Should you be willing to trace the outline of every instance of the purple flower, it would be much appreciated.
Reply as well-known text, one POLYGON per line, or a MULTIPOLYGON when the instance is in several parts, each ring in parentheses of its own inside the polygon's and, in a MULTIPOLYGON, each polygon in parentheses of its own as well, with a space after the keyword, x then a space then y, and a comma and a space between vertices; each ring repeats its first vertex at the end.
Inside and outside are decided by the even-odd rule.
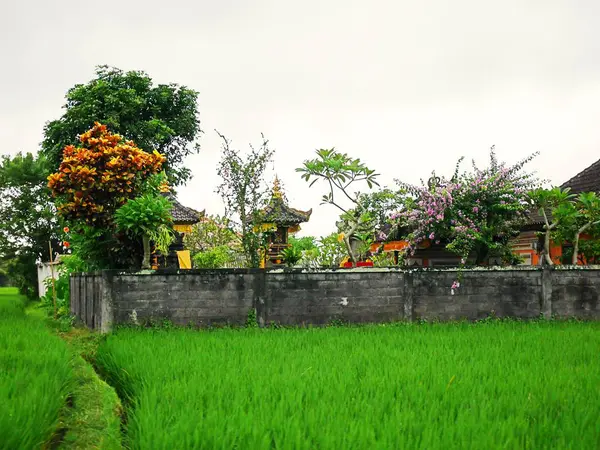
POLYGON ((474 207, 473 210, 474 213, 478 213, 479 209, 478 207, 474 207))
POLYGON ((429 239, 432 240, 435 238, 435 234, 432 232, 431 234, 430 232, 429 239))

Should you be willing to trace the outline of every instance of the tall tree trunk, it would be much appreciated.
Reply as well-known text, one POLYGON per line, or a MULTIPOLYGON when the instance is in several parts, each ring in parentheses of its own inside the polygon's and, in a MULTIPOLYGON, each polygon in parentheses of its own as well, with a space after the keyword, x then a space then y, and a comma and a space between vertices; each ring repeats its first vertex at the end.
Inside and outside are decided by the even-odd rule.
POLYGON ((554 264, 551 258, 550 251, 550 234, 552 229, 556 226, 558 222, 553 222, 555 223, 550 224, 544 208, 541 208, 540 211, 544 220, 545 225, 544 248, 544 259, 548 265, 554 265, 554 264))
POLYGON ((588 223, 583 226, 577 231, 574 239, 573 246, 572 265, 577 265, 578 259, 579 247, 580 235, 588 229, 592 224, 593 223, 588 223))
POLYGON ((358 261, 356 261, 356 256, 355 256, 351 245, 350 238, 346 235, 343 240, 344 240, 345 245, 351 262, 354 264, 358 261))
POLYGON ((572 265, 577 265, 578 260, 579 244, 580 234, 578 231, 575 236, 573 244, 573 249, 572 262, 571 260, 572 265))
POLYGON ((554 265, 550 253, 550 231, 549 229, 545 231, 544 244, 544 257, 548 265, 554 265))
POLYGON ((357 259, 352 248, 351 242, 350 240, 358 228, 359 224, 357 220, 345 234, 344 232, 344 239, 343 239, 347 249, 351 262, 354 264, 357 262, 357 259))
POLYGON ((142 239, 143 243, 143 254, 142 269, 151 269, 150 260, 151 255, 150 250, 150 240, 148 236, 149 235, 143 235, 142 239))

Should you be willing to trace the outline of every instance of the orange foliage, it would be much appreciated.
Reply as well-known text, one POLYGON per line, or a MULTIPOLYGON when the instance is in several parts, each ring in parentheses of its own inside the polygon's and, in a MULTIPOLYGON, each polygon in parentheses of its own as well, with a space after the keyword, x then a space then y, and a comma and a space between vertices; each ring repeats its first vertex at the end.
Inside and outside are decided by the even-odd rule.
POLYGON ((160 171, 165 158, 157 152, 147 153, 136 147, 132 141, 125 141, 120 135, 110 133, 105 125, 96 122, 93 128, 80 136, 81 147, 67 146, 63 152, 63 159, 58 172, 48 176, 49 186, 54 196, 58 198, 57 204, 59 213, 64 217, 71 220, 84 220, 87 224, 102 225, 109 223, 112 219, 112 214, 129 199, 138 196, 142 181, 160 171))

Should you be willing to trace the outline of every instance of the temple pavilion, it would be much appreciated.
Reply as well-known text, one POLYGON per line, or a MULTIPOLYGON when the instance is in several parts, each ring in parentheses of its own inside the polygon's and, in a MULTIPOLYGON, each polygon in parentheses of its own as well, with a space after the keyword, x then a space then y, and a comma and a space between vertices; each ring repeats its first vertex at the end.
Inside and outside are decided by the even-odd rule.
POLYGON ((303 211, 289 207, 281 188, 280 180, 276 177, 274 183, 271 198, 268 204, 263 210, 263 225, 262 230, 269 230, 268 241, 268 249, 263 259, 262 267, 271 267, 283 264, 283 250, 289 247, 288 239, 290 235, 299 231, 301 223, 308 222, 312 213, 312 208, 308 211, 303 211))

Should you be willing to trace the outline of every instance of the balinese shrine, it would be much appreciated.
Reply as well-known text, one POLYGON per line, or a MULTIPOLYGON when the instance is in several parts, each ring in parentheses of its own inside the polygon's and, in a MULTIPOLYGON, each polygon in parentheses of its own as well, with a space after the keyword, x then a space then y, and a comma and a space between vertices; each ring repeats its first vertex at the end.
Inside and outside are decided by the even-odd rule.
POLYGON ((279 179, 276 177, 274 183, 271 198, 268 205, 263 211, 263 224, 262 229, 269 232, 267 251, 263 258, 261 266, 266 267, 278 266, 284 264, 282 252, 291 245, 288 242, 289 236, 299 231, 301 223, 308 222, 312 213, 312 209, 308 211, 303 211, 289 207, 282 191, 279 179))
POLYGON ((169 253, 166 258, 162 255, 152 254, 152 269, 165 268, 191 269, 191 263, 190 252, 184 248, 183 239, 184 235, 192 231, 192 226, 200 221, 205 214, 204 212, 199 212, 191 208, 183 206, 175 197, 172 193, 166 191, 165 195, 173 205, 171 211, 173 222, 173 229, 175 233, 175 239, 169 248, 169 253))

